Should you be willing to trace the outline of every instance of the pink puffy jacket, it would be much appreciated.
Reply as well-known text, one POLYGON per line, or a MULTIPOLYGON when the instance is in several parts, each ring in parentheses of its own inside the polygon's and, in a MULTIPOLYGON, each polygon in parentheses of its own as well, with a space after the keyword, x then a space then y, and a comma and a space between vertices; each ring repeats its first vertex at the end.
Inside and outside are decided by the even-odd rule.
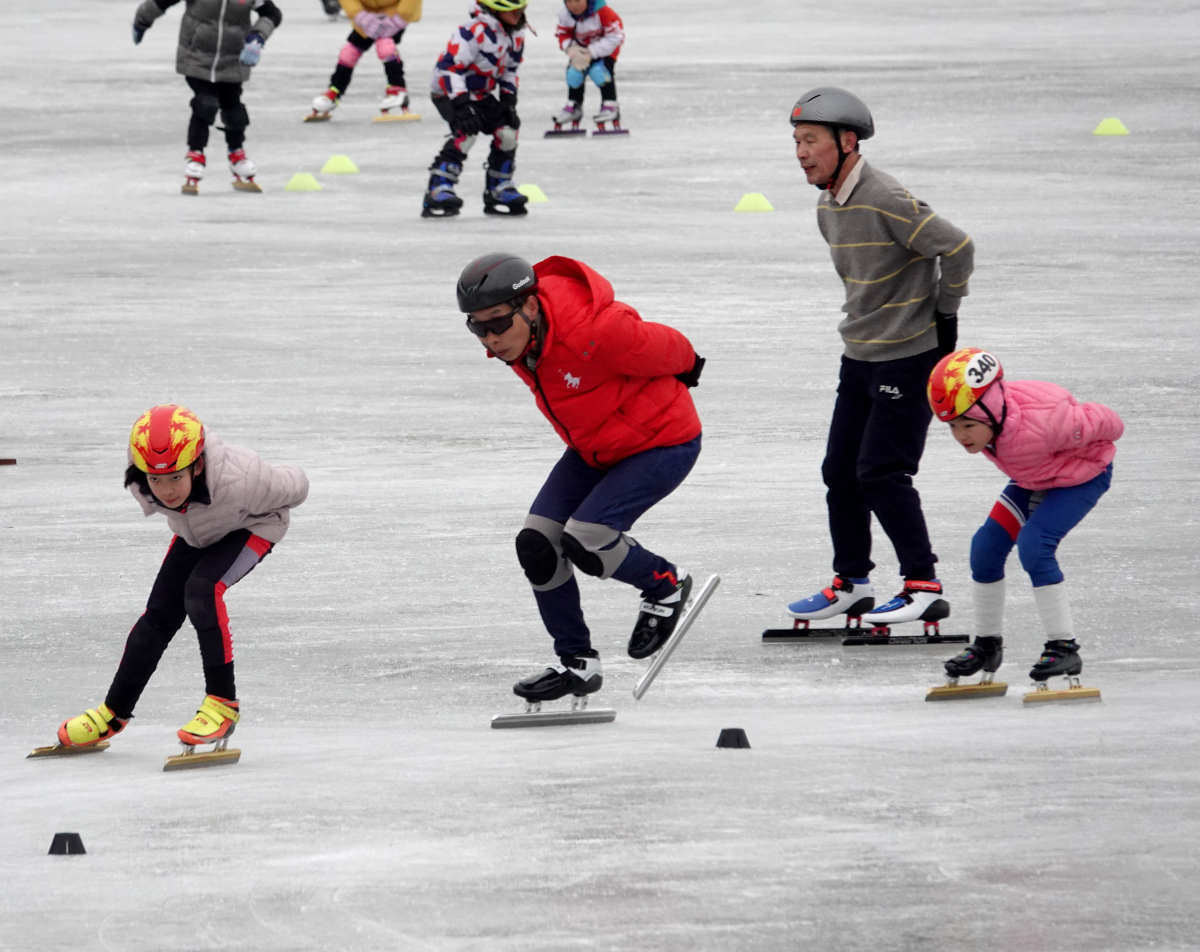
MULTIPOLYGON (((998 420, 1004 420, 1000 436, 984 453, 1007 475, 1024 488, 1036 491, 1079 485, 1096 477, 1112 462, 1116 451, 1114 443, 1123 434, 1124 424, 1115 411, 1099 403, 1079 403, 1067 390, 1054 384, 1038 381, 1011 381, 1003 378, 985 392, 982 401, 998 420)), ((964 415, 987 423, 986 415, 976 405, 964 415)))

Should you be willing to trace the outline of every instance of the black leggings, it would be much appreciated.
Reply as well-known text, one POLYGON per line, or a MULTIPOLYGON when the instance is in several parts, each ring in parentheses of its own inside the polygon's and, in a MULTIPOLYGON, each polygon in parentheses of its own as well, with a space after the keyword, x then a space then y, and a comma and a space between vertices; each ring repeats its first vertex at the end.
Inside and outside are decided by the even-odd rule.
POLYGON ((223 593, 251 571, 274 545, 244 529, 230 533, 209 547, 195 548, 175 536, 159 570, 145 610, 129 634, 125 649, 105 702, 119 718, 131 717, 135 706, 163 654, 185 619, 190 619, 198 637, 207 693, 229 700, 236 700, 231 638, 223 593))
MULTIPOLYGON (((406 82, 403 63, 399 57, 397 49, 397 58, 382 61, 388 86, 406 87, 406 82)), ((341 58, 331 76, 329 85, 344 95, 351 81, 355 66, 341 62, 341 58)), ((352 30, 346 42, 362 53, 370 49, 376 41, 359 34, 356 30, 352 30)), ((398 48, 405 30, 401 30, 391 38, 398 48)))
POLYGON ((188 126, 187 143, 190 150, 203 151, 208 144, 209 130, 216 120, 219 110, 223 124, 228 151, 232 152, 243 147, 245 139, 245 129, 250 123, 247 111, 241 100, 242 84, 231 82, 212 82, 186 76, 186 81, 194 93, 191 103, 192 115, 188 126))

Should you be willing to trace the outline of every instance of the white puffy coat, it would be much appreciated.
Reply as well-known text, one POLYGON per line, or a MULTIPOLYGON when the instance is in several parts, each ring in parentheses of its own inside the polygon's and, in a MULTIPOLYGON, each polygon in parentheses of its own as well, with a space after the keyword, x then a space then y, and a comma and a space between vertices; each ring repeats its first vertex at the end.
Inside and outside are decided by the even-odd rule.
POLYGON ((304 471, 294 464, 270 465, 250 449, 223 442, 206 428, 205 432, 204 475, 211 501, 208 505, 190 501, 183 512, 165 508, 156 499, 146 497, 135 482, 128 487, 147 517, 161 512, 166 515, 170 529, 192 547, 202 548, 212 545, 231 532, 244 528, 272 543, 280 542, 288 530, 290 509, 301 505, 308 495, 309 483, 304 471))

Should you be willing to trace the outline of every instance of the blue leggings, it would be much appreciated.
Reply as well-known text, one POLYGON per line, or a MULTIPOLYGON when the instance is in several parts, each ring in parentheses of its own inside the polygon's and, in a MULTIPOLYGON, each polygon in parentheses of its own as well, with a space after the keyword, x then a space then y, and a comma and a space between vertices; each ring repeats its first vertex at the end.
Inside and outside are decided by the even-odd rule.
MULTIPOLYGON (((575 450, 569 448, 554 466, 531 507, 530 513, 563 525, 572 518, 585 523, 598 524, 624 533, 649 509, 676 489, 692 469, 701 449, 700 435, 685 444, 648 450, 628 457, 606 471, 589 466, 575 450)), ((572 572, 555 588, 533 591, 544 623, 554 639, 556 652, 561 655, 575 654, 590 649, 590 633, 583 616, 577 582, 572 572)), ((676 566, 630 539, 629 551, 611 577, 642 590, 644 596, 665 595, 673 586, 676 566)))
POLYGON ((1063 582, 1064 576, 1055 557, 1060 540, 1089 513, 1111 485, 1112 469, 1111 463, 1101 474, 1081 485, 1034 492, 1010 482, 1000 495, 988 518, 973 536, 970 558, 972 577, 976 582, 991 583, 1003 580, 1006 560, 1015 543, 1023 569, 1030 575, 1033 587, 1038 588, 1063 582))

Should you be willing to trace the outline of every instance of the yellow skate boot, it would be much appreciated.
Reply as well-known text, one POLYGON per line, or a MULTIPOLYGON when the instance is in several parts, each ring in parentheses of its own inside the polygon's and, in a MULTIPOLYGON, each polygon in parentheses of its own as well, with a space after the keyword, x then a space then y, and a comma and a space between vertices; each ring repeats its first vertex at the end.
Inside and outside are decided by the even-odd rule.
POLYGON ((58 740, 63 747, 77 748, 88 747, 107 740, 124 729, 129 720, 118 718, 106 704, 101 704, 95 709, 89 709, 85 713, 63 722, 58 729, 58 740))
POLYGON ((216 744, 218 750, 224 747, 228 737, 232 734, 239 719, 239 702, 208 695, 204 700, 195 717, 176 733, 183 745, 192 746, 203 744, 216 744))

